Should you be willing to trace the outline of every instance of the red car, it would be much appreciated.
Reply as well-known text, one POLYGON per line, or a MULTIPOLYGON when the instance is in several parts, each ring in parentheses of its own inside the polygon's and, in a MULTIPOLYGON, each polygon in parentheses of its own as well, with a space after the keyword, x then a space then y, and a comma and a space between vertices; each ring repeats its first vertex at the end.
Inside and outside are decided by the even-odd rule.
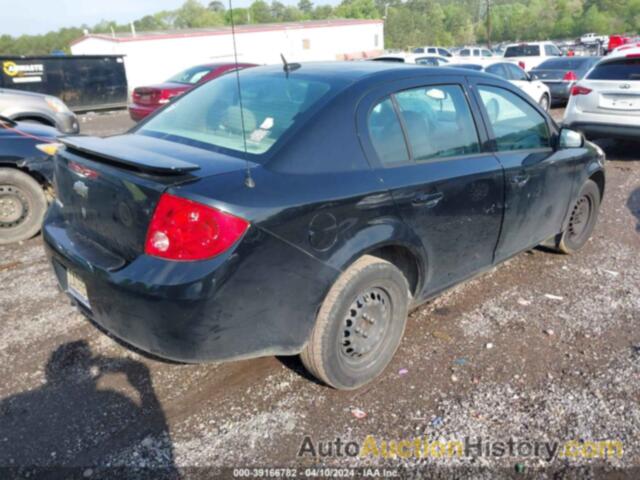
POLYGON ((168 103, 172 97, 182 94, 200 84, 204 83, 236 68, 246 68, 256 66, 255 64, 243 63, 215 63, 195 66, 187 69, 175 75, 163 83, 155 85, 135 88, 132 95, 132 102, 128 107, 131 118, 135 121, 139 121, 152 113, 157 109, 168 103))

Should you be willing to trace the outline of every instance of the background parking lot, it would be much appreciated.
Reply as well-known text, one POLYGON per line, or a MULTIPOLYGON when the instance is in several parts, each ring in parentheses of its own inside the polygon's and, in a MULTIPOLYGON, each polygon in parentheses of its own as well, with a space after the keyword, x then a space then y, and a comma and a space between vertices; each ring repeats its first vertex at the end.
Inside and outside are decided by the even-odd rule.
MULTIPOLYGON (((306 434, 316 441, 331 441, 338 437, 362 442, 369 433, 386 440, 421 437, 544 440, 621 440, 625 448, 623 458, 554 460, 555 467, 579 464, 640 469, 640 174, 640 149, 634 144, 602 142, 607 155, 607 186, 599 220, 591 240, 580 253, 567 257, 538 248, 523 254, 414 311, 398 354, 380 379, 356 392, 337 392, 311 381, 296 358, 266 358, 214 365, 185 365, 161 361, 134 351, 102 332, 75 310, 57 288, 38 237, 17 245, 0 247, 0 379, 0 465, 37 465, 166 467, 172 471, 194 466, 294 465, 299 463, 350 466, 383 464, 383 459, 301 458, 296 456, 306 434), (363 419, 352 414, 357 409, 367 414, 363 419)), ((103 115, 90 114, 80 117, 82 134, 112 135, 132 126, 125 110, 103 115)), ((406 465, 429 463, 458 467, 499 466, 512 472, 519 458, 404 459, 406 465)), ((543 458, 523 461, 527 469, 549 465, 543 458)))

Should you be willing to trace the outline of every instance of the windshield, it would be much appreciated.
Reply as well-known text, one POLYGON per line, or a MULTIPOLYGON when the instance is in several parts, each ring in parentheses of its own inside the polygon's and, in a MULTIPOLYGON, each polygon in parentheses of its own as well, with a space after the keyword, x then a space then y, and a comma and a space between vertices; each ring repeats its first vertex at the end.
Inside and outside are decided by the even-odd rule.
POLYGON ((204 77, 212 71, 212 68, 208 66, 195 66, 181 72, 173 76, 166 81, 171 82, 189 84, 196 84, 204 77))
POLYGON ((540 56, 540 47, 537 45, 519 45, 508 47, 505 52, 504 57, 513 57, 536 56, 540 56))
POLYGON ((236 75, 225 75, 204 84, 188 93, 143 124, 137 133, 164 138, 174 141, 209 148, 244 152, 246 146, 247 153, 262 154, 269 150, 274 143, 322 98, 328 94, 334 85, 327 82, 305 78, 294 73, 287 75, 281 70, 267 73, 252 69, 240 72, 243 109, 239 105, 236 75))

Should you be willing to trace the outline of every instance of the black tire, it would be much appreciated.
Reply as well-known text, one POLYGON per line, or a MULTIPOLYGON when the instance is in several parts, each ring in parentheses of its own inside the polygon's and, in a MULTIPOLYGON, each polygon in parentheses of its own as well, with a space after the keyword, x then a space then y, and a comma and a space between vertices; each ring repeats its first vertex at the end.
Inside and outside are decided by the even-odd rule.
POLYGON ((598 214, 601 200, 600 195, 600 191, 596 183, 591 180, 587 180, 581 189, 574 204, 571 206, 569 223, 566 230, 560 234, 557 244, 557 248, 560 252, 568 254, 574 253, 585 245, 589 238, 597 221, 598 214))
POLYGON ((23 172, 12 168, 0 168, 0 246, 28 239, 40 232, 42 222, 47 206, 46 196, 41 186, 35 179, 23 172))
POLYGON ((406 323, 410 298, 408 282, 402 272, 388 261, 365 254, 340 276, 328 293, 321 307, 308 343, 301 354, 302 362, 311 374, 328 385, 341 390, 355 389, 371 381, 383 371, 391 360, 401 341, 406 323))

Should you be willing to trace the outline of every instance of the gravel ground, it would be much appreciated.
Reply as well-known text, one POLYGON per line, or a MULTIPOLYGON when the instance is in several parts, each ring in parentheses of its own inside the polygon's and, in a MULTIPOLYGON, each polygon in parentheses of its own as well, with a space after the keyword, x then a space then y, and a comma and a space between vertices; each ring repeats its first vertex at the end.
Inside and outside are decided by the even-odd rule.
MULTIPOLYGON (((607 152, 607 190, 593 238, 577 255, 564 256, 537 249, 522 254, 490 272, 458 287, 412 313, 404 342, 386 372, 372 384, 355 392, 336 392, 309 380, 296 358, 266 358, 216 365, 181 365, 160 361, 133 351, 97 329, 72 308, 56 287, 38 237, 19 245, 0 248, 0 467, 75 467, 80 476, 97 478, 115 472, 158 478, 161 473, 175 477, 234 473, 224 467, 298 467, 298 477, 310 466, 386 468, 377 474, 399 474, 419 478, 426 467, 432 477, 497 478, 524 471, 538 478, 583 478, 587 477, 640 478, 640 177, 640 156, 637 144, 602 144, 607 152), (532 455, 521 449, 504 455, 400 458, 337 456, 313 458, 308 452, 298 456, 307 435, 315 448, 338 439, 364 446, 369 434, 381 450, 383 441, 415 440, 497 443, 558 442, 560 454, 572 440, 580 447, 602 440, 621 441, 623 453, 602 458, 532 455)), ((125 111, 107 115, 82 116, 83 133, 111 135, 131 126, 125 111)))

